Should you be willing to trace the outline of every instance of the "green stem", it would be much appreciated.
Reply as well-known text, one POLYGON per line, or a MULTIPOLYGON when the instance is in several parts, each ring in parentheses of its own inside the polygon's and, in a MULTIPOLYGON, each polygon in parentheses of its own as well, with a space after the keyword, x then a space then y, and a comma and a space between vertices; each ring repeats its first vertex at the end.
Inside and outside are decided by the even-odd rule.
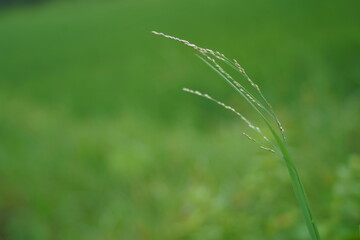
POLYGON ((321 240, 315 223, 312 216, 310 206, 303 186, 298 173, 285 144, 280 139, 277 133, 275 137, 279 145, 289 173, 292 183, 294 189, 295 195, 299 203, 302 214, 306 223, 306 225, 312 240, 321 240))

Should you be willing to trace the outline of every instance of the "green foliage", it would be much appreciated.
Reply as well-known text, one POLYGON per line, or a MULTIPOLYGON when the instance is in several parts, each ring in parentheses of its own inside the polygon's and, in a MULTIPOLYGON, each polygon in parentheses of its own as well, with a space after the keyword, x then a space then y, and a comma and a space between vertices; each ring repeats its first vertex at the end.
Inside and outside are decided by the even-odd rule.
POLYGON ((169 42, 161 41, 148 33, 153 29, 159 29, 235 56, 259 83, 274 106, 288 131, 288 140, 305 185, 323 239, 338 240, 356 239, 358 235, 358 198, 359 127, 360 117, 358 53, 360 45, 358 1, 347 1, 340 5, 337 1, 305 1, 294 4, 281 0, 265 2, 255 1, 155 1, 78 1, 71 3, 55 3, 32 8, 0 10, 0 239, 245 239, 309 239, 291 193, 291 183, 282 164, 240 136, 243 126, 232 115, 205 101, 196 101, 180 91, 182 87, 211 90, 211 94, 251 115, 246 105, 198 60, 169 42))

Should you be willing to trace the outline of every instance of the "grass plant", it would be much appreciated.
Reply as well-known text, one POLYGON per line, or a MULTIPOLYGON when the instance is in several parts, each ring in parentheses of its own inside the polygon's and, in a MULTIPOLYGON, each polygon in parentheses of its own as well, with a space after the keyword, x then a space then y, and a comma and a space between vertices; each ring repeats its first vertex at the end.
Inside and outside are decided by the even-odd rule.
POLYGON ((222 77, 231 87, 237 91, 246 102, 257 112, 259 117, 263 120, 269 131, 271 136, 267 136, 264 131, 255 125, 242 114, 234 108, 214 98, 207 94, 202 93, 196 90, 192 90, 187 88, 183 88, 184 91, 193 94, 203 97, 216 103, 240 117, 252 131, 252 133, 243 132, 243 135, 258 145, 262 149, 276 154, 283 159, 289 173, 294 190, 294 192, 299 204, 300 210, 304 218, 307 228, 312 240, 319 240, 320 238, 317 228, 312 216, 310 205, 298 172, 290 154, 283 127, 268 100, 266 99, 258 85, 249 77, 244 69, 235 59, 231 60, 221 53, 213 50, 200 47, 185 40, 158 32, 153 31, 152 33, 160 36, 180 42, 193 49, 197 52, 197 56, 222 77), (223 65, 228 66, 241 75, 240 79, 234 77, 227 71, 223 65))

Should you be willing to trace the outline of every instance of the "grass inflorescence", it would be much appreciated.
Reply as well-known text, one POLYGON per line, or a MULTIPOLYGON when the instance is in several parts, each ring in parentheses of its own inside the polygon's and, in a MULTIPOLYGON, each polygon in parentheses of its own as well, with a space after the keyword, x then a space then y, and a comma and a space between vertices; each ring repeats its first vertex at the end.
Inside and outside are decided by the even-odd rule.
POLYGON ((274 111, 271 105, 262 92, 260 88, 248 75, 244 69, 235 59, 231 60, 221 53, 213 50, 200 47, 185 40, 158 32, 152 31, 152 33, 166 38, 180 42, 198 52, 197 56, 216 72, 249 103, 252 108, 257 112, 259 116, 265 123, 272 136, 271 138, 264 133, 259 127, 255 125, 236 109, 214 98, 207 94, 202 93, 196 90, 192 90, 187 88, 183 88, 184 91, 193 94, 203 97, 216 103, 226 109, 234 113, 241 118, 252 131, 252 135, 243 131, 243 135, 256 144, 262 149, 279 155, 284 161, 287 167, 294 189, 295 195, 299 203, 300 209, 305 221, 307 228, 312 240, 319 240, 320 238, 318 231, 313 219, 309 203, 297 170, 289 152, 283 126, 274 111), (228 66, 234 70, 242 76, 241 80, 237 80, 230 74, 220 64, 228 66), (247 87, 246 84, 252 88, 247 87))

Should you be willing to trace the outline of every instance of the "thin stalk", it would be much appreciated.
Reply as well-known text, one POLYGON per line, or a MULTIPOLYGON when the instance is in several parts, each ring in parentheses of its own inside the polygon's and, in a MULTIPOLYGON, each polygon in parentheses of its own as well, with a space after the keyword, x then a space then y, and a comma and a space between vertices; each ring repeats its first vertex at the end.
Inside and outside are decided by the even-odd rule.
MULTIPOLYGON (((312 240, 320 240, 320 237, 312 216, 309 203, 305 191, 294 163, 288 150, 283 128, 270 104, 262 93, 260 89, 249 77, 241 66, 235 60, 233 62, 220 53, 212 50, 199 47, 185 40, 161 33, 152 31, 152 33, 170 39, 180 42, 193 49, 201 53, 204 57, 196 55, 216 72, 232 86, 251 106, 259 115, 263 120, 273 136, 277 144, 273 144, 271 141, 267 141, 277 150, 278 148, 287 167, 294 190, 294 192, 299 204, 300 210, 304 218, 307 228, 312 240), (256 88, 262 99, 266 104, 265 106, 257 99, 241 84, 235 84, 233 77, 228 74, 215 60, 215 58, 220 59, 242 74, 251 85, 256 88), (267 117, 268 115, 275 121, 280 131, 281 136, 279 136, 278 131, 274 129, 270 121, 267 117), (210 57, 209 55, 216 57, 214 58, 210 57)), ((212 98, 197 91, 187 90, 187 91, 207 98, 214 101, 212 98)), ((257 132, 266 140, 267 138, 257 126, 256 128, 257 132)), ((219 104, 228 109, 233 109, 216 100, 215 101, 219 104)), ((245 134, 249 139, 258 143, 258 141, 245 134)), ((238 116, 242 116, 239 112, 238 116)))
POLYGON ((307 228, 312 240, 320 240, 320 237, 312 216, 309 203, 303 186, 300 179, 299 175, 293 162, 290 154, 287 148, 285 137, 280 137, 276 132, 266 117, 259 110, 256 105, 251 102, 227 77, 220 72, 202 57, 198 56, 202 60, 213 69, 220 75, 241 95, 247 100, 250 104, 259 114, 264 121, 274 137, 279 147, 282 154, 282 158, 283 158, 286 164, 291 180, 294 189, 295 195, 299 203, 300 209, 306 223, 307 228))
POLYGON ((291 180, 294 190, 294 192, 299 204, 301 212, 304 218, 307 228, 312 240, 320 240, 320 236, 317 228, 312 216, 309 202, 307 197, 302 183, 298 172, 293 161, 285 143, 281 139, 271 127, 270 129, 279 146, 281 152, 283 156, 282 156, 286 164, 291 180))

